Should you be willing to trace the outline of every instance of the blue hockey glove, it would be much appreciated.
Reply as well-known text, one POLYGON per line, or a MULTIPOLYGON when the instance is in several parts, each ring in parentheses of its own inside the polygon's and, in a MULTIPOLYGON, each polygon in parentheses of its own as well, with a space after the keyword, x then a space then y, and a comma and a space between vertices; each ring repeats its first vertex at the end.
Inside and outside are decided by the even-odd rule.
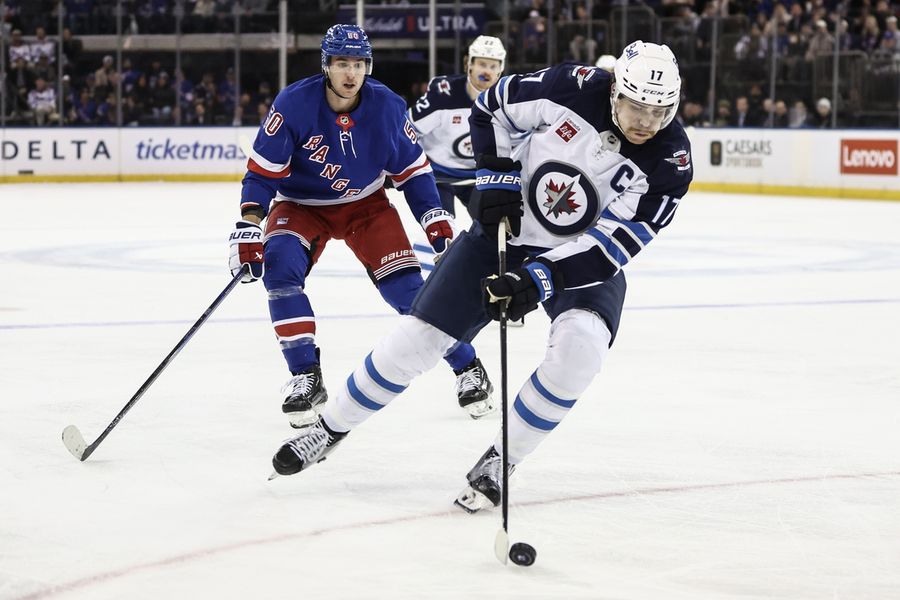
POLYGON ((504 218, 508 220, 510 233, 515 237, 520 233, 523 210, 523 202, 521 192, 521 163, 510 158, 482 155, 477 161, 476 182, 468 207, 469 213, 473 219, 479 221, 486 232, 496 239, 498 225, 504 218))
POLYGON ((251 221, 241 220, 236 223, 235 229, 230 236, 229 241, 230 248, 229 267, 233 277, 237 275, 244 263, 249 266, 249 270, 240 281, 244 283, 249 283, 255 281, 263 276, 264 268, 263 237, 261 228, 251 221))
POLYGON ((501 320, 501 302, 507 301, 507 319, 512 320, 519 320, 527 313, 537 308, 538 303, 546 301, 563 288, 562 277, 551 260, 537 258, 518 268, 500 276, 487 279, 483 282, 485 307, 488 314, 493 320, 501 320))

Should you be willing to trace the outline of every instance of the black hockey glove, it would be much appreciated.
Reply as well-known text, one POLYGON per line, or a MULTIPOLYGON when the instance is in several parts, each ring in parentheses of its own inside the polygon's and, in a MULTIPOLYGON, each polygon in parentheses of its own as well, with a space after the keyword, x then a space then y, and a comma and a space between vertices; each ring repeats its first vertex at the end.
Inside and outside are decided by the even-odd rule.
POLYGON ((518 320, 537 307, 538 303, 546 301, 555 293, 563 288, 562 277, 551 260, 536 258, 517 269, 483 281, 485 306, 488 314, 493 320, 500 320, 501 302, 507 300, 507 319, 518 320))
POLYGON ((481 155, 477 162, 476 181, 475 188, 468 205, 469 214, 475 220, 479 221, 486 232, 496 239, 499 224, 504 218, 508 219, 510 232, 514 236, 519 235, 521 227, 521 218, 523 214, 523 204, 521 192, 521 163, 508 158, 489 155, 481 155))

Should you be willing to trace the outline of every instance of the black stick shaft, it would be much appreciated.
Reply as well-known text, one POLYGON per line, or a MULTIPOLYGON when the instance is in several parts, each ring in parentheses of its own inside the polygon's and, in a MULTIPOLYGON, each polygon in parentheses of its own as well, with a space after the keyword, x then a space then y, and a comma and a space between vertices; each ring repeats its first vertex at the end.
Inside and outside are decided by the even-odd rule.
POLYGON ((144 394, 168 365, 180 352, 221 303, 227 297, 247 271, 248 267, 245 265, 238 274, 236 274, 226 287, 187 332, 153 372, 95 441, 88 445, 80 460, 85 461, 110 433, 115 428, 119 422, 144 394))
MULTIPOLYGON (((500 339, 501 398, 501 402, 502 472, 502 484, 501 493, 503 530, 508 533, 508 506, 509 502, 508 481, 508 386, 507 349, 507 300, 501 300, 500 339)), ((500 223, 498 231, 498 241, 499 277, 506 273, 506 234, 507 224, 505 220, 500 223)))

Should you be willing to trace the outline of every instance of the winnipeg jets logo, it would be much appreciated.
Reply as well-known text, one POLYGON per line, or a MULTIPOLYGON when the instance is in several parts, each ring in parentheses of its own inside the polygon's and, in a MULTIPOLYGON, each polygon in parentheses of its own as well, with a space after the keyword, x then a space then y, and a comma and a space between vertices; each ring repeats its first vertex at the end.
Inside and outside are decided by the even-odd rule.
POLYGON ((574 68, 572 72, 572 76, 576 78, 577 86, 581 89, 584 82, 588 81, 593 77, 596 69, 592 67, 579 66, 574 68))
POLYGON ((474 158, 474 154, 472 146, 470 134, 468 132, 454 140, 452 147, 454 155, 460 158, 466 159, 470 159, 474 158))
POLYGON ((684 150, 679 150, 674 153, 672 157, 663 159, 666 161, 674 165, 678 171, 685 171, 691 169, 691 160, 690 153, 684 150))
POLYGON ((541 227, 554 236, 569 237, 582 233, 594 224, 599 217, 601 203, 597 192, 589 177, 575 166, 551 160, 542 164, 534 171, 528 184, 526 199, 529 211, 541 227))
POLYGON ((447 79, 443 79, 438 82, 438 92, 442 94, 449 95, 451 94, 451 88, 450 83, 447 79))
POLYGON ((551 177, 545 188, 547 199, 542 205, 548 209, 544 216, 552 216, 557 218, 562 214, 574 214, 581 205, 578 204, 572 199, 575 195, 573 188, 578 181, 579 176, 567 184, 561 184, 557 185, 551 177))

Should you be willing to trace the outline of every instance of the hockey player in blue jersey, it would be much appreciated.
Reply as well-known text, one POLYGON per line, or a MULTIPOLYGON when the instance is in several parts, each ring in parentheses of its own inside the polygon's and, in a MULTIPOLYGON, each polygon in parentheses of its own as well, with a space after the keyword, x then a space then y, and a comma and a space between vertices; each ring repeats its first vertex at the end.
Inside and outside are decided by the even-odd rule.
MULTIPOLYGON (((327 401, 315 339, 316 327, 313 309, 304 289, 306 280, 330 238, 344 240, 366 269, 387 304, 405 315, 423 282, 419 264, 398 215, 383 190, 386 175, 404 195, 437 255, 444 251, 457 232, 451 215, 441 208, 432 169, 405 114, 405 101, 370 77, 373 63, 371 46, 363 29, 353 25, 335 25, 328 30, 321 43, 321 75, 299 80, 278 93, 267 118, 259 130, 251 152, 241 194, 241 216, 230 239, 230 269, 235 276, 243 265, 250 265, 244 283, 262 278, 268 294, 269 310, 279 344, 292 376, 283 389, 283 409, 293 426, 300 429, 317 421, 317 408, 327 401), (259 224, 266 217, 265 236, 259 224)), ((447 350, 446 359, 457 375, 456 391, 459 403, 475 418, 484 414, 493 388, 470 343, 462 342, 447 350)))
MULTIPOLYGON (((478 98, 471 119, 472 142, 478 161, 477 190, 468 206, 475 224, 451 245, 395 331, 383 338, 350 377, 315 425, 282 446, 272 459, 276 474, 294 474, 322 460, 337 447, 349 431, 392 401, 415 377, 433 367, 445 351, 460 340, 469 340, 491 320, 500 318, 500 302, 504 302, 512 320, 542 305, 552 322, 545 357, 520 388, 508 412, 508 461, 512 468, 520 464, 566 416, 600 370, 618 328, 626 288, 623 268, 670 222, 692 179, 689 140, 675 118, 679 104, 681 81, 675 58, 668 47, 637 41, 625 47, 611 74, 595 67, 563 64, 530 74, 506 76, 478 98), (498 224, 507 219, 511 233, 507 255, 509 272, 496 275, 498 224), (528 134, 520 144, 512 146, 510 137, 517 132, 528 134), (444 300, 452 289, 453 303, 444 300)), ((467 485, 456 501, 470 513, 499 504, 501 496, 500 434, 467 474, 467 485)))
POLYGON ((418 135, 419 141, 430 161, 438 182, 438 189, 443 209, 455 215, 455 196, 466 206, 473 188, 472 183, 476 170, 475 158, 472 150, 469 127, 469 118, 473 103, 478 95, 491 87, 499 78, 504 69, 506 50, 499 38, 481 35, 470 44, 465 60, 466 73, 462 75, 436 77, 429 83, 428 90, 408 111, 409 118, 418 135), (468 184, 454 185, 462 180, 469 180, 468 184))

